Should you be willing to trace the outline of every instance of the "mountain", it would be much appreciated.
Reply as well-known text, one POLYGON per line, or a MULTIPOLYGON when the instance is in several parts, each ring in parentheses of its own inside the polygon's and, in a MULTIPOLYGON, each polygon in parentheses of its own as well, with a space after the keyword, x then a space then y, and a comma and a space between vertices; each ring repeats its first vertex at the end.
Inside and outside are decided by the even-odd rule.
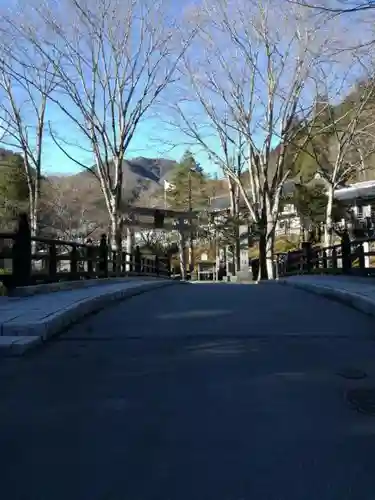
MULTIPOLYGON (((73 175, 50 175, 43 184, 43 191, 41 211, 42 218, 41 222, 45 232, 52 231, 63 233, 70 239, 75 232, 79 232, 79 228, 97 226, 99 232, 108 230, 108 214, 99 181, 92 172, 86 170, 73 175)), ((163 196, 158 195, 163 192, 164 181, 169 179, 177 163, 173 160, 137 157, 123 162, 123 192, 122 199, 123 205, 155 206, 150 204, 151 200, 161 198, 163 204, 163 196)))
MULTIPOLYGON (((174 160, 139 157, 123 162, 123 174, 124 178, 123 187, 123 199, 124 203, 134 203, 141 197, 152 195, 163 187, 164 180, 167 180, 177 164, 174 160)), ((102 196, 99 183, 90 171, 83 171, 77 174, 65 176, 50 176, 49 179, 52 184, 67 185, 74 185, 76 189, 80 190, 83 200, 88 193, 91 201, 96 197, 98 202, 102 201, 102 196)))

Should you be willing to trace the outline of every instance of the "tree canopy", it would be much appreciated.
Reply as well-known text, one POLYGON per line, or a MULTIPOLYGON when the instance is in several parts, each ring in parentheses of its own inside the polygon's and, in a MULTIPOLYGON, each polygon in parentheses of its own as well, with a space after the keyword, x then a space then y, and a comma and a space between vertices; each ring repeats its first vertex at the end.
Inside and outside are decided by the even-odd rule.
POLYGON ((191 209, 198 210, 207 207, 209 195, 208 183, 208 178, 203 169, 196 161, 193 154, 188 149, 184 154, 180 161, 174 170, 172 175, 169 181, 170 189, 168 189, 166 198, 169 206, 174 209, 185 210, 189 210, 189 197, 191 202, 191 209))
POLYGON ((21 155, 16 154, 6 151, 0 151, 0 209, 1 225, 6 227, 10 222, 14 220, 20 211, 27 209, 28 199, 29 194, 27 180, 23 163, 23 159, 21 155))

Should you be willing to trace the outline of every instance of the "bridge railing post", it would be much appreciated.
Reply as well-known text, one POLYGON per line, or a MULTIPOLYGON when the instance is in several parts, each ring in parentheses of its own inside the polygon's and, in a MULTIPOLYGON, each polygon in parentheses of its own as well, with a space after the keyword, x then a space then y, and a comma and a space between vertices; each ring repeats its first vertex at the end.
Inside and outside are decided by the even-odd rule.
POLYGON ((337 269, 338 265, 337 258, 337 251, 336 247, 333 247, 331 254, 331 266, 333 269, 337 269))
POLYGON ((361 272, 364 272, 365 268, 365 255, 363 242, 360 242, 357 247, 357 252, 359 264, 359 268, 361 272))
POLYGON ((12 271, 11 286, 25 286, 31 283, 32 263, 32 250, 31 233, 27 213, 20 213, 18 220, 18 227, 14 237, 11 254, 12 256, 12 271))
POLYGON ((350 237, 347 231, 345 231, 342 236, 341 239, 341 243, 342 265, 342 269, 344 274, 349 274, 352 266, 351 257, 351 244, 350 237))
POLYGON ((141 254, 139 246, 138 245, 135 247, 134 254, 134 269, 136 273, 140 273, 141 272, 142 262, 141 254))
POLYGON ((70 278, 73 280, 77 279, 78 275, 78 267, 79 253, 77 247, 73 245, 70 252, 70 278))
POLYGON ((95 252, 96 248, 92 246, 92 240, 90 239, 88 240, 87 241, 86 253, 87 265, 87 272, 88 276, 92 276, 94 274, 94 270, 95 252))
POLYGON ((303 242, 301 246, 302 246, 303 263, 302 268, 304 272, 310 273, 312 269, 312 243, 310 242, 303 242))
POLYGON ((49 246, 48 251, 48 272, 49 278, 52 282, 56 279, 57 273, 57 251, 56 244, 52 242, 49 246))
POLYGON ((98 277, 108 277, 108 245, 107 238, 106 234, 102 234, 100 241, 99 250, 99 270, 100 276, 98 277))

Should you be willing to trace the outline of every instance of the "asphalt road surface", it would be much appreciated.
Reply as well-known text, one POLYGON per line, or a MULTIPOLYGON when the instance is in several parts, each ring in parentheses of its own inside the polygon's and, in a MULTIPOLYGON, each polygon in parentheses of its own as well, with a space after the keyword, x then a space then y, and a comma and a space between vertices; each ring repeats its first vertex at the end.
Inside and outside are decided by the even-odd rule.
POLYGON ((375 417, 357 412, 348 403, 345 396, 349 389, 362 386, 375 387, 375 321, 340 304, 277 284, 253 285, 214 284, 205 286, 189 284, 172 286, 129 299, 93 316, 25 359, 0 359, 0 446, 1 464, 0 499, 6 500, 375 500, 375 417), (345 378, 339 374, 348 368, 365 371, 367 378, 355 380, 345 378))

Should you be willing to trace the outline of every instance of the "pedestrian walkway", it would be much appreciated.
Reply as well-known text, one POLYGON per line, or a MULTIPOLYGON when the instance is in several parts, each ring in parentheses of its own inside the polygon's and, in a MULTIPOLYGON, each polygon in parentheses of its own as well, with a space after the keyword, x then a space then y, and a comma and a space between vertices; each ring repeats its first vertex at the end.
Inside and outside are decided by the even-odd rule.
POLYGON ((141 278, 142 279, 126 279, 115 282, 70 290, 65 290, 20 297, 0 297, 0 350, 17 354, 22 354, 28 349, 42 342, 53 335, 57 334, 72 323, 90 313, 102 308, 111 302, 149 290, 173 284, 173 280, 141 278))
POLYGON ((279 283, 308 291, 333 299, 338 300, 362 312, 375 316, 375 278, 368 277, 342 276, 306 275, 299 275, 279 279, 279 283))
POLYGON ((0 438, 2 459, 1 498, 11 500, 373 500, 375 488, 375 390, 375 348, 373 319, 339 303, 274 282, 270 285, 236 286, 212 283, 204 286, 176 285, 125 300, 81 321, 26 359, 8 358, 0 361, 0 438))

